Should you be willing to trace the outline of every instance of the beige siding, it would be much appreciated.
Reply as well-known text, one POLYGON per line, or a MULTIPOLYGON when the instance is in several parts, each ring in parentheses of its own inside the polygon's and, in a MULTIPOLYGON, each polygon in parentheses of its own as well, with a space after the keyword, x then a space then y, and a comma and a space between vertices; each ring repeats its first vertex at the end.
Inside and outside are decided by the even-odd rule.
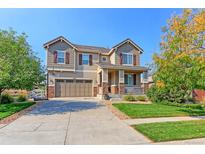
POLYGON ((60 42, 57 42, 54 44, 50 46, 49 47, 47 50, 47 66, 49 67, 53 67, 65 69, 74 69, 74 52, 75 52, 72 47, 67 44, 67 43, 59 41, 60 42), (54 63, 54 54, 53 54, 55 50, 60 50, 65 51, 70 53, 70 63, 68 64, 58 64, 54 63))
POLYGON ((110 56, 110 60, 111 64, 115 64, 115 55, 116 57, 115 50, 110 56))
POLYGON ((124 53, 122 52, 127 53, 131 53, 136 55, 137 56, 137 60, 136 64, 139 65, 140 65, 140 59, 139 61, 140 57, 140 51, 135 48, 134 47, 132 44, 127 43, 125 44, 124 44, 118 48, 117 49, 115 52, 115 64, 120 64, 120 53, 124 53))
POLYGON ((94 53, 79 52, 76 52, 76 70, 96 70, 97 73, 97 66, 95 64, 99 62, 99 55, 94 53), (92 55, 92 61, 93 59, 92 63, 94 63, 90 66, 91 65, 79 65, 79 54, 83 54, 84 53, 91 55, 90 54, 92 55))
POLYGON ((109 56, 101 55, 100 55, 99 59, 100 57, 100 61, 98 62, 103 63, 109 63, 110 65, 110 57, 109 56), (106 59, 106 61, 103 61, 104 56, 106 59))
POLYGON ((59 79, 63 78, 62 79, 66 78, 75 79, 89 79, 95 81, 93 82, 95 86, 96 83, 97 85, 97 73, 93 71, 94 72, 56 72, 53 74, 54 73, 49 73, 49 78, 52 79, 59 79))

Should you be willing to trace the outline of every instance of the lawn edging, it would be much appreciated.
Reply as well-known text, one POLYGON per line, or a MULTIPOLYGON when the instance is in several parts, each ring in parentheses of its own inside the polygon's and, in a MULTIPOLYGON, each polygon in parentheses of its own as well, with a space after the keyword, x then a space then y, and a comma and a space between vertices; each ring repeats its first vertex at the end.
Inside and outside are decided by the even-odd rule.
POLYGON ((205 116, 205 109, 195 109, 184 107, 172 106, 161 104, 144 104, 120 103, 114 103, 116 104, 112 104, 115 108, 119 110, 128 116, 132 119, 139 118, 148 118, 167 117, 173 117, 190 116, 205 116))
POLYGON ((131 119, 130 118, 130 117, 116 108, 117 107, 114 107, 111 101, 107 100, 105 101, 103 101, 103 102, 113 114, 121 120, 131 119))
POLYGON ((34 104, 22 110, 11 115, 0 120, 0 124, 8 124, 12 122, 20 117, 26 113, 30 111, 35 107, 41 103, 43 102, 34 102, 34 104))

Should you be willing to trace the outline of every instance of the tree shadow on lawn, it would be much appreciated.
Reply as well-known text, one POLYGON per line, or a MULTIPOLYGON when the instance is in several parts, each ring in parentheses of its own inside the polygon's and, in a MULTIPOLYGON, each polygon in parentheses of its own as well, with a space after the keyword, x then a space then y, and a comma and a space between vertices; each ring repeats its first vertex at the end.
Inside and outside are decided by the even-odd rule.
POLYGON ((29 115, 47 115, 58 114, 62 114, 68 112, 78 112, 83 110, 94 109, 105 106, 97 102, 81 101, 47 101, 35 107, 33 110, 26 114, 29 115))

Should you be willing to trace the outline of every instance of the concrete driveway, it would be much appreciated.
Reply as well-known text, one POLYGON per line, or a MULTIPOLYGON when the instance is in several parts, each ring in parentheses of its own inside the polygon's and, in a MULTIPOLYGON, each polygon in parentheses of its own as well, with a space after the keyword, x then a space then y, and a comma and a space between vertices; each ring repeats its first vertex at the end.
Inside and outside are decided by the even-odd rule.
POLYGON ((103 104, 98 101, 94 100, 88 100, 84 101, 80 100, 51 100, 43 103, 35 108, 30 112, 11 123, 5 126, 0 127, 0 144, 66 144, 146 144, 150 142, 149 140, 122 121, 116 118, 103 104))

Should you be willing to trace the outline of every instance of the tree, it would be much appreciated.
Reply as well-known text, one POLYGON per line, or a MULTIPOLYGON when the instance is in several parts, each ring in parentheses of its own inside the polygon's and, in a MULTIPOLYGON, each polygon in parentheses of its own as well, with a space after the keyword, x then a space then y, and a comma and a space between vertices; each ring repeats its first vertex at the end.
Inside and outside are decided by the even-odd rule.
POLYGON ((168 21, 167 26, 163 28, 164 35, 162 37, 162 41, 160 44, 161 50, 161 54, 154 54, 153 58, 156 70, 153 76, 154 83, 153 87, 155 90, 151 89, 150 91, 160 93, 159 98, 161 100, 167 100, 173 102, 177 102, 181 103, 186 101, 190 96, 192 91, 196 88, 205 89, 205 9, 199 9, 193 10, 189 9, 185 9, 182 15, 175 15, 168 21))
POLYGON ((34 86, 38 86, 45 78, 44 74, 44 70, 41 64, 40 60, 32 50, 30 46, 27 42, 26 39, 27 37, 25 33, 18 35, 14 30, 10 29, 11 30, 0 30, 0 94, 6 89, 12 89, 10 88, 18 89, 22 89, 31 90, 34 86))

